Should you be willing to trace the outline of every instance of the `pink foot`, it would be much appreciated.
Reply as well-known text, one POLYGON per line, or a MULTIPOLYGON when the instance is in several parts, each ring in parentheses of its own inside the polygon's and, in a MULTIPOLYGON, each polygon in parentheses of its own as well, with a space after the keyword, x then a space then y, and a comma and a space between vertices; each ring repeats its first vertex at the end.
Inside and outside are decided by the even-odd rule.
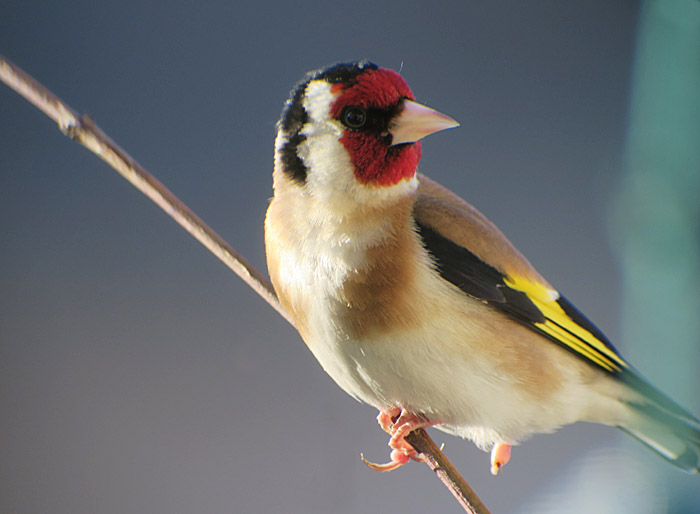
MULTIPOLYGON (((366 460, 362 453, 361 456, 363 463, 371 469, 377 471, 392 471, 402 466, 410 461, 413 456, 409 455, 403 451, 394 449, 390 455, 390 462, 382 464, 373 463, 366 460)), ((412 450, 414 454, 416 450, 412 450)))
POLYGON ((437 423, 429 422, 426 418, 420 415, 415 415, 401 408, 400 414, 392 426, 390 431, 391 437, 388 444, 393 449, 399 449, 407 447, 412 448, 405 440, 405 437, 413 431, 420 428, 426 428, 432 426, 437 423))
POLYGON ((377 416, 377 420, 381 427, 384 431, 390 434, 392 433, 392 428, 394 424, 394 420, 400 416, 402 409, 398 407, 391 407, 385 411, 380 410, 377 416))
POLYGON ((512 446, 508 444, 502 443, 496 443, 493 447, 491 453, 491 472, 493 476, 497 475, 501 468, 506 465, 509 461, 511 456, 511 450, 512 446))
POLYGON ((377 417, 379 424, 385 431, 391 435, 389 445, 392 449, 390 456, 390 462, 383 464, 377 464, 369 462, 362 456, 363 462, 372 469, 379 471, 390 471, 398 468, 410 461, 410 460, 423 461, 422 456, 416 452, 414 448, 405 440, 405 437, 413 431, 419 428, 426 428, 436 424, 419 415, 415 415, 405 410, 398 407, 392 407, 385 411, 381 411, 377 417))

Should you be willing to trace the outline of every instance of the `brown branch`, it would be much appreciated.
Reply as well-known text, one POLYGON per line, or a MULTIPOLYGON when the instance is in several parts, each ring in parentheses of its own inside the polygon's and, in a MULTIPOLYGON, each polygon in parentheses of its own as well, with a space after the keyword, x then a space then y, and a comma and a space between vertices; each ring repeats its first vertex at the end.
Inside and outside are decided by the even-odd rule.
MULTIPOLYGON (((135 187, 155 203, 242 279, 292 325, 292 321, 280 304, 269 280, 256 269, 160 182, 143 168, 103 132, 89 116, 80 115, 32 77, 0 55, 0 79, 58 124, 60 131, 82 145, 106 162, 135 187)), ((406 439, 419 452, 424 454, 426 462, 455 497, 467 512, 474 514, 491 514, 464 479, 423 429, 412 432, 406 439)))
POLYGON ((467 513, 474 514, 490 514, 489 510, 461 474, 447 458, 424 429, 419 429, 412 432, 405 438, 419 453, 423 454, 426 463, 450 491, 467 513))
POLYGON ((264 276, 160 182, 143 168, 100 129, 88 115, 81 116, 28 74, 0 55, 0 79, 56 122, 63 133, 85 147, 107 163, 142 193, 149 198, 241 278, 286 319, 292 324, 291 320, 281 306, 268 279, 264 276))

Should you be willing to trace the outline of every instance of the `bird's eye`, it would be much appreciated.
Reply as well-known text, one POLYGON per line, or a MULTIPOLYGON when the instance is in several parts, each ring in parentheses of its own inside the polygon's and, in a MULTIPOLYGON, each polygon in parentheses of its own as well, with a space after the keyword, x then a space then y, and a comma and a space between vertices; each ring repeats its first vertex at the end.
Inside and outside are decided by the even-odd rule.
POLYGON ((366 124, 367 120, 367 112, 363 108, 355 106, 352 106, 345 108, 341 116, 341 122, 347 127, 353 129, 361 129, 366 124))

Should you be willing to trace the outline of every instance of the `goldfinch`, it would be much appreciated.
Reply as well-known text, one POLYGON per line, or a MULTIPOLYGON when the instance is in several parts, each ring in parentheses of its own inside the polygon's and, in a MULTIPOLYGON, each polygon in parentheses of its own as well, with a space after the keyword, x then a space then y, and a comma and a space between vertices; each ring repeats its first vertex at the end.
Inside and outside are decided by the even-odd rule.
POLYGON ((483 450, 491 449, 491 470, 494 474, 509 461, 511 446, 531 436, 582 420, 619 427, 683 470, 699 472, 700 421, 645 381, 616 350, 606 337, 534 269, 493 223, 463 199, 417 171, 423 136, 459 125, 453 119, 414 101, 410 88, 399 74, 364 61, 338 64, 309 73, 291 92, 278 123, 273 178, 274 194, 264 222, 268 270, 277 295, 309 348, 326 372, 348 394, 379 409, 379 424, 390 434, 391 462, 373 468, 390 471, 419 456, 403 438, 416 428, 429 426, 471 440, 483 450))

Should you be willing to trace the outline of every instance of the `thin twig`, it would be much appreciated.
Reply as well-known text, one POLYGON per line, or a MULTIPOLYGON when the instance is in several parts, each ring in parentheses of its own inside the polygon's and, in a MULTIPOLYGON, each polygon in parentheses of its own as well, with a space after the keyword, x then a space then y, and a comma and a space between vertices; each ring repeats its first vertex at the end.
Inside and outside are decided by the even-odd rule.
POLYGON ((418 429, 407 435, 405 439, 413 446, 415 450, 422 454, 426 463, 450 491, 467 513, 474 514, 490 514, 489 510, 461 474, 447 458, 424 429, 418 429))
POLYGON ((144 169, 99 128, 89 116, 81 116, 28 74, 0 55, 0 79, 56 122, 63 133, 78 142, 106 162, 135 187, 149 198, 241 278, 286 319, 292 324, 291 320, 281 306, 268 279, 263 275, 159 181, 144 169))
MULTIPOLYGON (((0 55, 0 79, 58 124, 59 128, 65 135, 78 142, 106 162, 128 181, 155 203, 242 279, 292 325, 292 321, 282 307, 268 279, 235 250, 159 181, 143 168, 99 128, 89 116, 80 115, 32 77, 0 55)), ((424 430, 420 429, 408 435, 406 439, 418 452, 424 454, 426 462, 469 514, 491 514, 461 475, 440 450, 424 430)))

